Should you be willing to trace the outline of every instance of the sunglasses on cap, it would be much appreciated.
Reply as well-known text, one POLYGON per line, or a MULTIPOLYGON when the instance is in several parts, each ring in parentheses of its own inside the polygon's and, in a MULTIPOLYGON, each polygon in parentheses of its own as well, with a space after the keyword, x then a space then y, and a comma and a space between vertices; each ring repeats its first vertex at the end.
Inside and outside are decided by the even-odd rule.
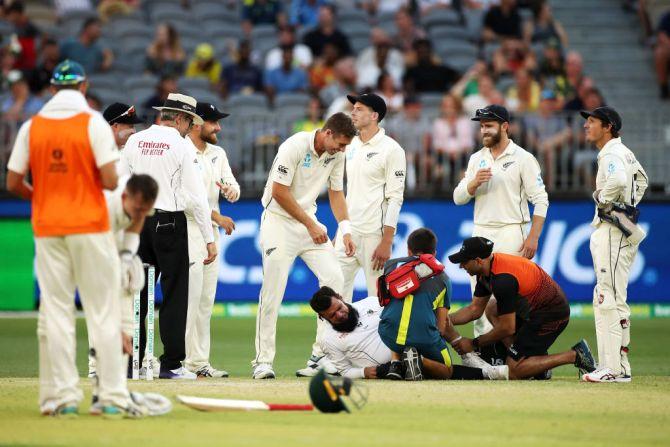
POLYGON ((477 109, 475 115, 476 118, 480 118, 486 119, 497 120, 503 122, 507 122, 507 119, 504 118, 492 111, 487 109, 477 109))
POLYGON ((135 107, 131 105, 128 109, 119 115, 108 121, 111 124, 115 123, 115 121, 125 116, 132 117, 136 115, 135 107))

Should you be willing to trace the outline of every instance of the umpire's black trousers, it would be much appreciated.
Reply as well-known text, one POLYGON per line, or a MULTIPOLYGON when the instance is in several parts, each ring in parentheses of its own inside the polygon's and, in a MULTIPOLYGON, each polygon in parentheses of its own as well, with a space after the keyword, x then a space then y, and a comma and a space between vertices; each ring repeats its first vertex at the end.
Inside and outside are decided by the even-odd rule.
MULTIPOLYGON (((155 266, 156 279, 160 278, 163 299, 160 309, 160 337, 165 351, 160 358, 162 371, 178 369, 185 357, 185 336, 188 301, 188 282, 189 264, 187 226, 186 219, 183 211, 171 212, 157 210, 154 215, 146 219, 140 238, 139 255, 143 262, 155 266)), ((141 293, 141 308, 140 359, 144 357, 146 342, 146 332, 144 323, 147 312, 147 282, 141 293)))

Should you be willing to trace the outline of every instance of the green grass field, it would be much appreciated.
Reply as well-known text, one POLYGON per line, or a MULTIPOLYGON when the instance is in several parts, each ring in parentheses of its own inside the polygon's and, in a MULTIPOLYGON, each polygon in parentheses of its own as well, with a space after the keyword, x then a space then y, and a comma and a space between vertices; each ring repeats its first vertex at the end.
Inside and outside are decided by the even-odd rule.
MULTIPOLYGON (((81 416, 73 421, 40 417, 37 406, 37 350, 35 318, 0 320, 0 446, 90 446, 94 445, 133 446, 203 446, 234 445, 257 446, 433 445, 474 446, 551 446, 555 445, 586 446, 616 445, 631 446, 667 445, 670 437, 670 364, 666 361, 670 339, 670 319, 634 320, 631 351, 634 379, 632 384, 588 384, 578 382, 574 367, 563 367, 554 371, 554 379, 547 382, 437 382, 400 383, 384 381, 365 381, 369 391, 369 403, 363 410, 354 414, 286 413, 253 412, 201 413, 176 404, 172 413, 164 417, 141 420, 110 421, 89 416, 87 400, 81 408, 81 416)), ((203 380, 189 383, 168 381, 130 383, 131 390, 160 392, 170 397, 180 394, 263 400, 271 402, 307 403, 307 381, 293 377, 295 369, 302 367, 309 353, 315 324, 310 318, 287 318, 280 320, 276 371, 280 377, 274 381, 251 381, 249 363, 253 355, 254 320, 218 318, 213 321, 213 364, 228 370, 233 378, 203 380)), ((595 346, 591 320, 573 320, 554 346, 553 351, 565 350, 582 336, 595 346)), ((85 374, 86 337, 83 321, 78 319, 78 361, 81 374, 85 374)), ((91 398, 88 380, 82 379, 87 399, 91 398)))

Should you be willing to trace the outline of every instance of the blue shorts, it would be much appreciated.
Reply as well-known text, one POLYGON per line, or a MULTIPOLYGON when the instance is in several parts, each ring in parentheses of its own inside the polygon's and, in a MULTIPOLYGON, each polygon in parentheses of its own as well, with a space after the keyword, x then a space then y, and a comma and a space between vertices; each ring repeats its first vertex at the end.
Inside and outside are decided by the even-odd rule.
POLYGON ((415 347, 420 355, 434 361, 450 366, 452 365, 451 357, 445 340, 440 337, 439 339, 432 343, 417 343, 401 345, 396 342, 395 336, 390 336, 380 331, 380 336, 384 344, 393 352, 400 354, 406 346, 410 346, 415 347))

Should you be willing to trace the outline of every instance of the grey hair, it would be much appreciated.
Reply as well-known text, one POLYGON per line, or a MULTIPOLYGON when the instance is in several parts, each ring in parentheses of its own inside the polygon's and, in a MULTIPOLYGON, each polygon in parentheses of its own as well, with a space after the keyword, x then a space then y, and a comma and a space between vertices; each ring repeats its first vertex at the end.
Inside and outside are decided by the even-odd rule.
POLYGON ((171 110, 162 110, 160 113, 160 120, 163 121, 175 121, 176 119, 181 113, 177 111, 171 110))

